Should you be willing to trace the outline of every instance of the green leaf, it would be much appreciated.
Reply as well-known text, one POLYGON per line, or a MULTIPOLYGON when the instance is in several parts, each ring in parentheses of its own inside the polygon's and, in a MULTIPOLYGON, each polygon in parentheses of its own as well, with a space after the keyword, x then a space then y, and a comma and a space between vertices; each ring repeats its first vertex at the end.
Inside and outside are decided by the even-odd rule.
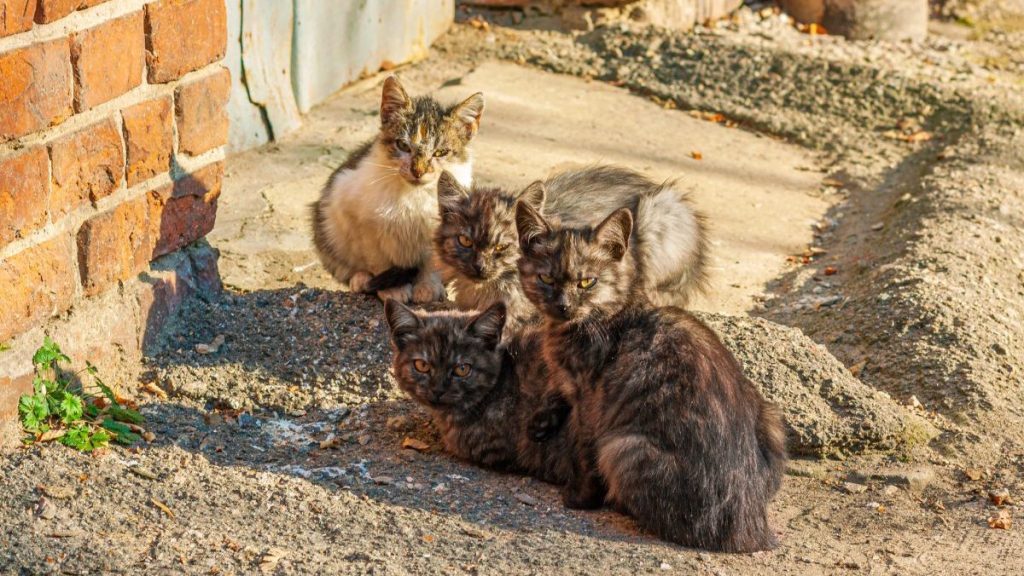
POLYGON ((86 415, 90 418, 94 418, 98 416, 101 412, 99 408, 93 404, 90 403, 85 405, 84 411, 86 415))
POLYGON ((63 400, 60 402, 58 414, 64 424, 71 424, 78 420, 82 419, 84 411, 84 406, 81 398, 71 394, 65 394, 63 400))
POLYGON ((108 418, 103 421, 102 426, 105 429, 115 433, 115 441, 124 445, 131 445, 141 440, 141 436, 135 433, 126 425, 108 418))
POLYGON ((20 419, 25 430, 38 433, 43 432, 47 429, 46 420, 50 414, 48 403, 46 397, 39 394, 33 395, 24 395, 20 397, 18 408, 20 419))
POLYGON ((143 424, 146 420, 138 411, 116 405, 112 405, 109 409, 109 414, 116 420, 123 422, 129 422, 135 424, 143 424))
POLYGON ((62 352, 60 348, 49 336, 45 336, 43 345, 37 350, 32 359, 33 365, 37 367, 51 368, 56 369, 57 362, 70 362, 70 359, 62 352))
POLYGON ((113 406, 120 406, 119 402, 117 401, 116 396, 110 387, 107 386, 99 377, 94 374, 94 379, 96 384, 100 389, 104 395, 108 398, 113 406))
POLYGON ((65 434, 60 440, 61 443, 72 448, 85 452, 91 451, 95 447, 91 437, 93 436, 87 425, 77 425, 69 428, 65 434))
POLYGON ((5 352, 11 349, 11 345, 5 342, 0 342, 0 352, 5 352))
POLYGON ((95 448, 100 448, 108 445, 111 438, 109 434, 105 431, 101 429, 92 434, 91 441, 95 448))

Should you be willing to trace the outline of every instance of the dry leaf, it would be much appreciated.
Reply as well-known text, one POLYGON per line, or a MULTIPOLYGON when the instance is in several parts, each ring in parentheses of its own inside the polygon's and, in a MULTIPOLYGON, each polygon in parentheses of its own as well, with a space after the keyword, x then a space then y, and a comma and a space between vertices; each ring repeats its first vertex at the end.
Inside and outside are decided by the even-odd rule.
POLYGON ((151 498, 152 503, 169 517, 173 519, 174 515, 173 511, 165 504, 155 498, 151 498))
POLYGON ((827 187, 837 188, 841 188, 845 185, 844 182, 834 178, 825 178, 822 182, 823 185, 827 187))
POLYGON ((905 136, 905 141, 910 142, 922 142, 931 140, 933 137, 932 133, 922 130, 921 130, 905 136))
POLYGON ((66 432, 65 430, 53 430, 51 429, 41 434, 37 439, 38 442, 47 442, 55 440, 60 438, 64 436, 66 432))
POLYGON ((698 160, 698 161, 703 159, 703 156, 701 152, 697 151, 692 151, 690 155, 694 160, 698 160))
POLYGON ((1001 510, 995 515, 989 517, 988 522, 989 527, 995 529, 1001 529, 1008 530, 1012 528, 1012 518, 1010 512, 1007 510, 1001 510))
POLYGON ((146 392, 157 396, 161 399, 167 399, 167 393, 162 389, 154 383, 150 382, 143 385, 142 390, 146 392))
POLYGON ((149 431, 144 431, 142 434, 143 439, 148 443, 150 443, 154 441, 156 437, 155 434, 149 431))
POLYGON ((260 560, 260 570, 264 573, 272 573, 276 568, 280 560, 285 556, 286 552, 283 550, 275 548, 271 548, 266 552, 264 553, 260 560))
POLYGON ((407 437, 403 440, 401 445, 403 449, 412 449, 421 452, 429 450, 429 445, 417 439, 411 437, 407 437))

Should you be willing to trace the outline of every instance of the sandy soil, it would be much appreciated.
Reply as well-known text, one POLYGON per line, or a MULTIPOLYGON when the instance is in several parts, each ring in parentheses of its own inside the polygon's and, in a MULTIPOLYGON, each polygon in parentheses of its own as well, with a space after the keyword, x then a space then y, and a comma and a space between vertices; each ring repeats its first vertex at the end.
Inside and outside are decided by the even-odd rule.
POLYGON ((794 460, 771 515, 784 543, 777 552, 748 556, 715 555, 672 546, 638 533, 627 519, 609 512, 581 513, 562 509, 555 487, 454 461, 442 453, 427 418, 395 389, 386 373, 387 349, 378 302, 335 291, 311 258, 302 215, 324 177, 357 142, 373 133, 376 81, 354 87, 312 112, 307 131, 281 143, 232 159, 215 240, 230 291, 217 301, 194 303, 148 362, 146 379, 168 392, 166 399, 135 390, 157 440, 140 448, 84 457, 57 446, 18 451, 0 460, 1 571, 13 573, 376 574, 953 574, 1024 573, 1021 528, 991 529, 986 519, 1003 511, 1019 521, 1024 490, 1024 344, 1019 337, 1024 306, 1024 116, 1018 68, 983 61, 1015 46, 1013 32, 937 36, 920 45, 855 44, 800 35, 776 19, 747 14, 732 24, 685 35, 616 25, 581 34, 458 26, 438 44, 431 59, 401 71, 414 90, 436 88, 455 97, 472 87, 496 87, 479 148, 481 178, 520 183, 561 162, 600 159, 629 163, 664 177, 681 174, 716 225, 716 286, 700 308, 737 316, 706 315, 765 391, 787 411, 794 451, 823 457, 794 460), (690 111, 724 114, 738 129, 692 117, 690 111), (227 341, 215 355, 194 350, 219 334, 227 341), (988 495, 1006 489, 1013 503, 996 508, 988 495), (544 135, 543 154, 531 155, 530 135, 544 135), (534 87, 532 99, 515 99, 523 81, 534 87), (406 437, 425 442, 426 450, 402 449, 406 437), (516 117, 528 119, 528 134, 516 133, 516 117), (584 102, 600 114, 591 123, 584 102))

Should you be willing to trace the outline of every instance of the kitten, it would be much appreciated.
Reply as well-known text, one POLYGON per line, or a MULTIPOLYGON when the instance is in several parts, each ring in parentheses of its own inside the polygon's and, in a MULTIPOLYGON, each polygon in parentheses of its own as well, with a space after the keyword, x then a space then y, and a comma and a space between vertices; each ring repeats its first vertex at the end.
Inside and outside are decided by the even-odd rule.
POLYGON ((645 292, 655 302, 684 306, 693 293, 703 289, 705 283, 706 235, 703 217, 693 209, 686 195, 673 183, 656 184, 636 172, 615 166, 593 166, 561 172, 543 181, 536 181, 518 194, 491 187, 477 187, 470 191, 451 175, 442 174, 438 184, 438 200, 441 222, 434 235, 435 256, 446 280, 451 278, 455 292, 455 303, 461 309, 482 309, 494 302, 504 299, 510 308, 506 334, 515 333, 522 325, 539 319, 537 312, 526 298, 519 283, 516 262, 520 254, 515 226, 515 205, 517 201, 527 203, 535 210, 566 225, 597 224, 600 216, 623 206, 641 217, 636 233, 645 292))
MULTIPOLYGON (((552 400, 539 410, 527 432, 539 440, 558 429, 571 406, 569 425, 577 444, 572 475, 562 494, 569 507, 596 507, 606 500, 662 538, 687 546, 734 552, 771 549, 778 544, 767 520, 767 504, 779 487, 785 463, 784 432, 779 410, 764 400, 711 329, 678 307, 655 307, 645 300, 637 266, 639 249, 631 239, 634 218, 628 209, 618 209, 595 227, 564 228, 551 225, 528 204, 520 203, 516 216, 523 255, 518 264, 525 295, 545 314, 544 356, 551 370, 552 400)), ((640 209, 636 218, 647 217, 640 209)))
POLYGON ((384 82, 380 112, 381 130, 377 137, 360 148, 332 174, 313 208, 313 235, 316 248, 324 267, 338 280, 355 292, 376 292, 383 298, 422 302, 444 298, 444 287, 431 262, 431 235, 437 223, 436 180, 441 170, 448 170, 461 183, 467 186, 472 182, 472 161, 468 145, 477 132, 484 105, 481 93, 474 94, 460 104, 445 108, 429 97, 410 98, 394 76, 384 82))
POLYGON ((521 334, 504 345, 499 345, 506 316, 505 306, 500 301, 481 313, 451 312, 415 312, 395 300, 387 300, 385 310, 394 350, 393 371, 400 388, 417 402, 431 410, 442 433, 446 449, 459 458, 500 470, 524 472, 551 483, 564 483, 570 474, 572 442, 567 438, 567 429, 557 431, 544 443, 533 442, 526 434, 526 425, 547 390, 547 370, 541 358, 541 334, 538 330, 521 334))

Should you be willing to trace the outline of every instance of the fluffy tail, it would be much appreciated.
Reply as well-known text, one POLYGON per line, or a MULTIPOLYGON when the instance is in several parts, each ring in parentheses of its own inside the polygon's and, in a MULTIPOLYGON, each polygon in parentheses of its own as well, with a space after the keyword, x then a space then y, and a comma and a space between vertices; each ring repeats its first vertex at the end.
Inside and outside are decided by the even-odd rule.
POLYGON ((766 465, 766 491, 769 498, 779 489, 787 461, 785 429, 781 412, 778 407, 768 401, 762 401, 761 407, 756 426, 756 436, 759 448, 766 465))
POLYGON ((374 276, 368 283, 365 289, 365 293, 375 293, 379 291, 406 285, 414 282, 419 273, 419 268, 415 267, 410 268, 396 267, 392 267, 374 276))

